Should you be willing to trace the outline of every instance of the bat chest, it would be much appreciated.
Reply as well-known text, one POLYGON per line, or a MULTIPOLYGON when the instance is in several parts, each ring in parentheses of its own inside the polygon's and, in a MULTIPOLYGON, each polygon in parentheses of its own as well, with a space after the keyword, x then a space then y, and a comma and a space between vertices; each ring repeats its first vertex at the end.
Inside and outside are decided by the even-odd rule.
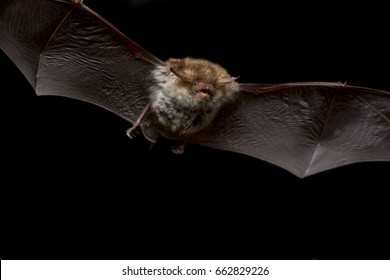
POLYGON ((152 101, 152 105, 151 107, 157 118, 159 123, 172 132, 179 135, 185 135, 195 133, 210 124, 216 113, 212 106, 208 106, 207 104, 200 104, 175 96, 159 94, 152 101))

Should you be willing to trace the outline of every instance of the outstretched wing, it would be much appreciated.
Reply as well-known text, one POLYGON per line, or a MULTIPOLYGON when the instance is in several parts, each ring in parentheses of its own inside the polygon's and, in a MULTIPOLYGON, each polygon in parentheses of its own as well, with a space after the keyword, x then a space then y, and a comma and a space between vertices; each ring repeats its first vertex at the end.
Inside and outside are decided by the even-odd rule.
POLYGON ((150 73, 153 68, 164 63, 129 39, 104 19, 84 5, 81 0, 2 0, 0 4, 0 47, 13 61, 23 73, 35 90, 38 95, 56 95, 69 97, 93 103, 109 110, 133 123, 148 102, 147 89, 152 83, 150 73))
POLYGON ((228 105, 215 120, 211 126, 192 140, 196 143, 216 148, 246 154, 270 162, 287 170, 299 177, 305 177, 326 170, 355 162, 370 161, 390 161, 390 93, 369 88, 350 86, 339 83, 288 83, 271 85, 257 84, 241 84, 241 93, 239 99, 233 104, 228 105))

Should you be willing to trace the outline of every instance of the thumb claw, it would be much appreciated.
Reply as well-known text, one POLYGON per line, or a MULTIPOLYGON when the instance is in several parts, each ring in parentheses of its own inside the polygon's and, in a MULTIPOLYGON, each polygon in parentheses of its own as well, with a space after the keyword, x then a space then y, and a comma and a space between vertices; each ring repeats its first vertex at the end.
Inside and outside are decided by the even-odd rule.
POLYGON ((138 133, 137 126, 134 126, 126 130, 126 132, 127 136, 131 139, 134 139, 137 135, 138 133))

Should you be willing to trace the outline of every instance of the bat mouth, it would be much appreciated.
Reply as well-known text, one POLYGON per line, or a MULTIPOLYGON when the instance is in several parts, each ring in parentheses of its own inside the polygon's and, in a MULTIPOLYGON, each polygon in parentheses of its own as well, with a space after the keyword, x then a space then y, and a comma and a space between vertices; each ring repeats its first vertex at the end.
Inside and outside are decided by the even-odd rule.
POLYGON ((205 91, 200 91, 196 93, 197 96, 203 99, 207 99, 211 97, 210 96, 211 92, 207 90, 203 90, 205 91))
POLYGON ((202 82, 194 82, 192 88, 192 89, 196 96, 203 99, 209 99, 212 94, 213 90, 213 86, 209 84, 202 82))

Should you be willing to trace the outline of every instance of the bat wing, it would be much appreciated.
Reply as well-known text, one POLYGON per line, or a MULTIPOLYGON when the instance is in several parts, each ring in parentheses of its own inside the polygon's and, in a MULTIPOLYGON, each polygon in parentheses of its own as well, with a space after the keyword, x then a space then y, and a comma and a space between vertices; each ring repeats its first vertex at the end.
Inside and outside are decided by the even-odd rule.
POLYGON ((110 110, 133 123, 148 102, 147 89, 152 83, 150 72, 153 68, 164 63, 129 39, 104 19, 77 0, 2 0, 0 4, 0 47, 6 53, 23 73, 35 90, 38 95, 56 95, 69 97, 89 102, 110 110))
POLYGON ((237 102, 228 105, 215 120, 211 126, 194 138, 192 142, 211 147, 246 154, 266 161, 281 167, 302 178, 316 173, 351 163, 366 161, 390 161, 390 93, 369 88, 350 86, 339 83, 288 83, 271 85, 259 84, 241 84, 241 92, 237 102))

